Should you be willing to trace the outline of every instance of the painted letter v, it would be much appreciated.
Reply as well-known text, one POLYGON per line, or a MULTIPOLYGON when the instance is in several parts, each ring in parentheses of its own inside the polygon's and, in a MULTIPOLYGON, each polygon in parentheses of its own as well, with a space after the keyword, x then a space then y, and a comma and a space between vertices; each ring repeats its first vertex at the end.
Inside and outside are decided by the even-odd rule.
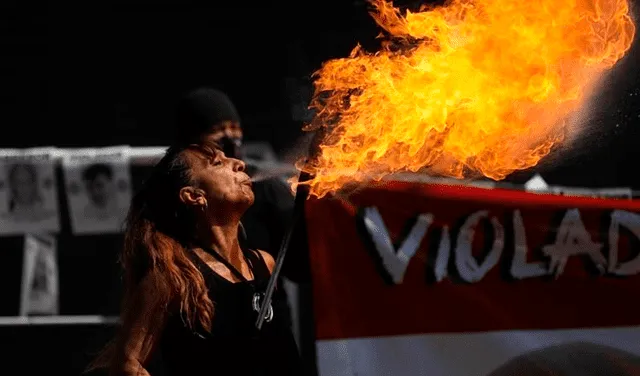
POLYGON ((363 218, 364 225, 376 251, 381 258, 382 265, 392 279, 393 283, 398 284, 402 282, 410 260, 419 248, 422 241, 427 231, 433 220, 432 214, 422 214, 418 216, 416 221, 396 252, 394 248, 391 238, 379 212, 376 207, 368 207, 364 209, 363 218))

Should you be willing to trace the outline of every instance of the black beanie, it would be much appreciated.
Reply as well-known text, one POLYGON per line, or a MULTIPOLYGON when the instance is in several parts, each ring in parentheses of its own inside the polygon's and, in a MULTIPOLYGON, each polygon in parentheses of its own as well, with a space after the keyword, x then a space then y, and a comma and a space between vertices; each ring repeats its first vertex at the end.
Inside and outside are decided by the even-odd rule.
POLYGON ((239 122, 240 118, 234 105, 226 94, 218 90, 210 88, 202 88, 191 91, 182 97, 178 104, 176 112, 176 136, 179 142, 194 142, 202 136, 210 132, 212 126, 224 121, 232 121, 239 122))

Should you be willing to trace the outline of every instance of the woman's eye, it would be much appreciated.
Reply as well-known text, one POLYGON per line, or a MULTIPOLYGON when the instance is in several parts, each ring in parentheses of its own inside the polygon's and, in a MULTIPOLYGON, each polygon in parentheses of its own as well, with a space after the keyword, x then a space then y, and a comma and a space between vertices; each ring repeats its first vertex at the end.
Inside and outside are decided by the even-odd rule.
POLYGON ((212 165, 217 166, 222 164, 222 161, 218 159, 214 159, 212 162, 212 165))

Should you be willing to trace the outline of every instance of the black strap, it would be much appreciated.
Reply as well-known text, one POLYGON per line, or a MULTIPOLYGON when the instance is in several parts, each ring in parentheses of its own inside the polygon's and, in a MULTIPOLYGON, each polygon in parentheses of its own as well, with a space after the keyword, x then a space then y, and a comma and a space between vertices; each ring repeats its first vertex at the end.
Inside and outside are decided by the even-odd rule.
MULTIPOLYGON (((247 278, 239 271, 227 260, 215 250, 207 247, 201 247, 229 269, 238 279, 244 282, 248 282, 247 278)), ((252 273, 255 277, 254 269, 252 263, 247 259, 246 255, 242 252, 243 256, 247 262, 252 273)))

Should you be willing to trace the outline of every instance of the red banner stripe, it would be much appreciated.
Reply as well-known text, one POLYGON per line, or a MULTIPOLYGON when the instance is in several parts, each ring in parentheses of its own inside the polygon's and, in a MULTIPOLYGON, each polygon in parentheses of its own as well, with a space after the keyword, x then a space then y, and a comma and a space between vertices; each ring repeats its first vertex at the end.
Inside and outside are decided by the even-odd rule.
MULTIPOLYGON (((503 260, 477 283, 460 283, 447 279, 438 283, 428 280, 433 266, 429 261, 435 251, 432 243, 441 236, 443 225, 451 229, 451 252, 453 256, 456 241, 455 224, 477 210, 488 210, 490 216, 502 221, 507 233, 502 258, 513 252, 513 231, 508 220, 516 209, 521 211, 532 254, 546 244, 553 243, 557 234, 554 219, 568 209, 579 208, 584 225, 593 236, 593 241, 603 244, 605 254, 607 246, 606 228, 601 222, 612 209, 636 211, 640 208, 640 202, 628 200, 605 200, 590 198, 541 195, 517 191, 404 183, 394 183, 360 192, 347 201, 328 198, 307 202, 307 218, 314 283, 314 299, 318 339, 330 339, 422 333, 491 331, 496 330, 582 328, 640 325, 640 305, 633 304, 640 288, 640 275, 623 278, 590 274, 584 257, 570 257, 565 270, 555 281, 551 276, 516 281, 505 279, 503 260), (379 272, 371 249, 364 244, 362 233, 357 231, 358 222, 354 210, 370 206, 378 208, 394 241, 398 239, 406 222, 419 213, 431 213, 434 219, 419 249, 410 262, 401 285, 387 285, 379 272)), ((479 226, 475 231, 474 250, 482 247, 483 232, 479 226)), ((627 251, 629 240, 623 235, 619 246, 627 251)))

